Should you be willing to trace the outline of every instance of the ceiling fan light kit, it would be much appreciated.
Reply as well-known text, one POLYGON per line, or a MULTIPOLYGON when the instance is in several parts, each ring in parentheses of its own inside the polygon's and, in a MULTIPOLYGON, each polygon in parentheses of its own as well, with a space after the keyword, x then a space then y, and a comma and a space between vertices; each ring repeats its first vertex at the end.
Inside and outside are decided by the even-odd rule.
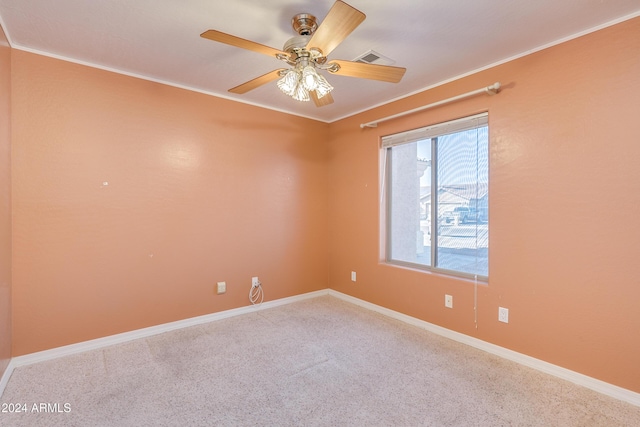
POLYGON ((201 37, 271 56, 288 64, 294 68, 276 70, 232 88, 230 92, 242 94, 276 79, 278 88, 287 95, 298 101, 313 101, 319 107, 333 103, 333 99, 329 93, 334 89, 325 78, 316 70, 325 70, 333 74, 395 83, 399 82, 406 70, 404 68, 341 60, 329 61, 327 57, 365 18, 365 14, 340 0, 334 4, 322 23, 318 24, 315 17, 307 13, 296 14, 292 19, 292 28, 299 34, 286 42, 282 51, 231 35, 214 30, 205 31, 201 37))
POLYGON ((310 92, 315 91, 318 99, 322 98, 334 89, 324 77, 316 72, 313 66, 309 65, 300 66, 299 63, 295 68, 281 71, 280 73, 283 77, 276 84, 282 92, 296 100, 301 101, 311 101, 310 92))

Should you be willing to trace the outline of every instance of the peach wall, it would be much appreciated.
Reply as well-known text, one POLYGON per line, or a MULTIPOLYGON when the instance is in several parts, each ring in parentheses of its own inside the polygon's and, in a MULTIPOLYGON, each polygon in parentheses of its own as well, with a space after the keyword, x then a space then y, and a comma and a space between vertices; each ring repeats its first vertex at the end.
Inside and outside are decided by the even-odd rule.
MULTIPOLYGON (((12 52, 12 192, 7 167, 0 170, 1 197, 13 196, 13 356, 245 305, 251 275, 260 275, 269 300, 320 289, 329 287, 640 393, 640 342, 635 338, 640 326, 640 266, 634 259, 639 250, 640 131, 633 127, 640 105, 640 19, 635 19, 329 125, 18 51, 12 52), (490 282, 478 288, 478 329, 474 322, 472 282, 388 266, 379 261, 379 136, 486 110, 490 111, 490 192, 490 282), (499 80, 506 86, 498 97, 483 96, 360 130, 359 124, 488 85, 499 80), (497 306, 510 308, 510 324, 497 323, 497 306), (228 294, 214 295, 215 281, 227 280, 228 294), (454 309, 444 309, 444 293, 454 295, 454 309), (358 271, 358 283, 349 281, 350 270, 358 271)), ((6 313, 0 343, 0 362, 6 363, 9 320, 6 313)), ((9 238, 0 239, 3 272, 11 255, 9 238)), ((11 234, 7 210, 0 212, 0 229, 11 234)), ((1 153, 9 154, 9 138, 0 136, 1 153)), ((9 54, 1 47, 0 68, 6 69, 9 54)), ((0 120, 8 121, 9 105, 3 105, 0 120)))
POLYGON ((640 393, 640 306, 640 262, 640 127, 636 126, 640 109, 640 17, 475 74, 400 101, 331 124, 329 179, 329 282, 331 288, 640 393), (478 328, 474 323, 474 284, 468 281, 390 266, 380 262, 379 227, 379 140, 380 136, 480 112, 489 110, 490 130, 490 248, 489 283, 478 287, 478 328), (378 128, 361 130, 359 124, 483 87, 497 81, 505 85, 501 93, 495 97, 481 96, 381 124, 378 128), (498 306, 510 308, 509 325, 497 322, 498 306), (454 309, 444 308, 444 293, 454 295, 454 309), (350 270, 356 270, 358 282, 350 282, 350 270))
POLYGON ((11 262, 12 258, 11 251, 11 137, 10 131, 11 127, 10 103, 11 99, 11 52, 6 36, 0 26, 0 377, 4 374, 11 356, 11 262))
POLYGON ((13 57, 13 195, 14 217, 13 356, 19 355, 204 314, 249 305, 248 294, 253 274, 260 277, 267 301, 326 288, 327 257, 326 124, 15 50, 13 57), (227 294, 214 295, 216 281, 227 281, 227 294))

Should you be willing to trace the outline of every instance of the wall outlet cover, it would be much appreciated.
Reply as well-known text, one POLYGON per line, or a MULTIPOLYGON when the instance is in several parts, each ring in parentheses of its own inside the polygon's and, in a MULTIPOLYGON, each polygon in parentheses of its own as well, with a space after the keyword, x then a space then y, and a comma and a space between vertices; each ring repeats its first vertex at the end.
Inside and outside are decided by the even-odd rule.
POLYGON ((450 295, 445 295, 445 307, 449 308, 453 308, 453 297, 450 295))
POLYGON ((226 292, 226 282, 217 282, 217 294, 222 294, 226 292))
POLYGON ((507 308, 499 307, 499 312, 498 319, 500 322, 507 323, 510 321, 508 319, 509 315, 509 311, 507 308))

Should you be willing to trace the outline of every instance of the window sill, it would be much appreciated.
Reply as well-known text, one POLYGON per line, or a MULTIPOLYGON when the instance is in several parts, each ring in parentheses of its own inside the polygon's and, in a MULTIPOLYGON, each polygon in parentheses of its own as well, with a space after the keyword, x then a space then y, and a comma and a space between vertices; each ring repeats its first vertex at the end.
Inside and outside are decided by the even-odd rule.
POLYGON ((403 269, 434 276, 449 279, 459 280, 470 283, 488 286, 488 277, 478 275, 477 278, 474 274, 468 273, 464 273, 443 269, 427 267, 419 264, 408 263, 399 261, 393 261, 383 260, 379 264, 386 266, 403 269))

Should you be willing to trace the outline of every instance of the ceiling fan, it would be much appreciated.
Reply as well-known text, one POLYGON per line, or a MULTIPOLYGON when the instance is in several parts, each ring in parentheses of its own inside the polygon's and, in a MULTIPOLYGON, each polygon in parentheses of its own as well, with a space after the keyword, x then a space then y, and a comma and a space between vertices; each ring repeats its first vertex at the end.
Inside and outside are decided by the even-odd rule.
POLYGON ((312 101, 319 107, 333 103, 333 99, 330 93, 333 88, 317 70, 323 70, 333 74, 396 83, 400 81, 406 70, 405 68, 342 60, 330 60, 326 57, 365 19, 365 14, 342 1, 338 0, 334 4, 322 23, 318 25, 316 18, 308 13, 297 14, 292 19, 292 27, 299 35, 288 40, 281 51, 277 49, 215 30, 209 30, 202 33, 201 37, 274 57, 288 64, 293 68, 280 68, 263 75, 230 89, 230 93, 243 94, 260 86, 278 79, 277 85, 286 94, 299 101, 312 101))

